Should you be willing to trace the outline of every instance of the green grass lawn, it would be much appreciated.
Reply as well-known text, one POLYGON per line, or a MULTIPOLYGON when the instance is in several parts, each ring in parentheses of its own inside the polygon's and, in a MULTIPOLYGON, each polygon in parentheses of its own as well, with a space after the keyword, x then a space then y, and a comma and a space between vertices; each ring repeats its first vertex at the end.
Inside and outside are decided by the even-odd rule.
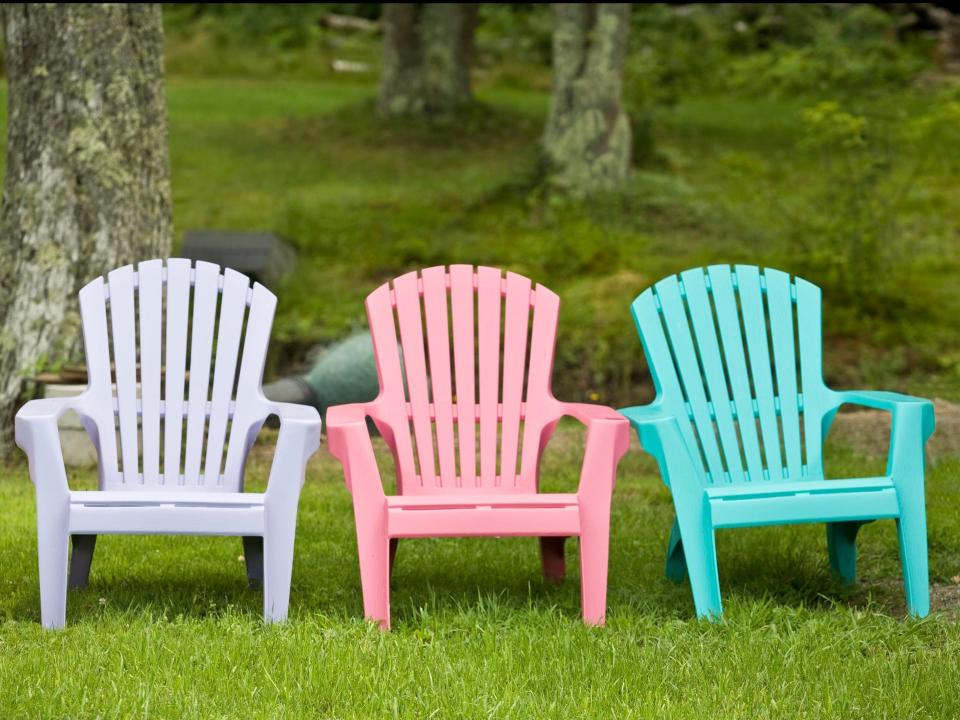
MULTIPOLYGON (((0 484, 4 521, 0 529, 0 711, 4 717, 265 717, 674 717, 803 718, 956 717, 960 711, 960 628, 957 623, 960 594, 959 462, 942 460, 928 475, 929 519, 934 613, 924 621, 905 620, 894 523, 885 521, 866 526, 859 537, 861 579, 853 589, 844 589, 830 578, 822 525, 721 531, 718 540, 725 618, 715 625, 695 620, 688 585, 674 586, 662 576, 662 563, 673 507, 650 459, 635 447, 621 465, 615 498, 611 548, 608 625, 591 630, 580 623, 576 542, 569 543, 569 578, 559 587, 541 581, 535 539, 418 540, 401 542, 393 580, 394 631, 385 634, 363 621, 351 507, 338 465, 323 448, 311 463, 300 507, 290 618, 286 626, 263 626, 260 593, 247 589, 238 538, 102 537, 88 589, 69 592, 66 630, 55 632, 40 629, 32 487, 23 466, 10 466, 0 484)), ((544 484, 554 490, 575 487, 582 432, 565 426, 544 458, 544 484)), ((858 458, 835 447, 827 464, 832 476, 876 473, 883 460, 858 458)), ((250 487, 261 488, 270 458, 268 445, 256 450, 248 474, 250 487)), ((90 471, 71 476, 75 487, 94 484, 90 471)), ((385 473, 391 464, 378 441, 385 473)))

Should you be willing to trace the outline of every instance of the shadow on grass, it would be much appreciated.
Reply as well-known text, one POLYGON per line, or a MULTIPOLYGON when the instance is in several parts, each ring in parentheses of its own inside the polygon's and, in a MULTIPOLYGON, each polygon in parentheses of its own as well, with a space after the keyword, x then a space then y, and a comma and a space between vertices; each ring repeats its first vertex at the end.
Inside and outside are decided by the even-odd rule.
MULTIPOLYGON (((580 595, 577 544, 574 538, 567 545, 567 578, 560 585, 545 581, 541 576, 535 539, 509 539, 514 548, 478 548, 475 540, 404 541, 400 549, 391 584, 394 625, 417 623, 429 615, 496 615, 529 611, 554 614, 569 620, 580 619, 580 595)), ((97 620, 106 613, 145 616, 162 621, 186 617, 197 620, 240 615, 256 623, 262 616, 262 588, 249 588, 242 562, 233 573, 212 573, 202 567, 164 570, 161 574, 120 576, 114 571, 98 578, 95 570, 88 588, 68 591, 68 624, 97 620)), ((721 558, 721 591, 725 608, 755 604, 824 611, 842 606, 902 618, 906 616, 901 577, 867 575, 848 587, 831 576, 825 554, 820 565, 788 556, 758 552, 755 557, 741 554, 736 565, 721 558)), ((661 575, 652 581, 622 573, 611 576, 607 595, 610 617, 637 612, 677 620, 696 620, 688 580, 676 585, 661 575)), ((317 584, 315 572, 306 583, 294 576, 290 608, 291 619, 316 614, 349 620, 363 617, 362 596, 356 571, 345 575, 342 569, 317 584)), ((956 615, 960 606, 960 584, 932 584, 932 610, 956 615)), ((35 590, 21 594, 10 609, 10 620, 38 622, 39 618, 39 595, 35 590)), ((484 539, 483 544, 498 545, 493 540, 484 539)))

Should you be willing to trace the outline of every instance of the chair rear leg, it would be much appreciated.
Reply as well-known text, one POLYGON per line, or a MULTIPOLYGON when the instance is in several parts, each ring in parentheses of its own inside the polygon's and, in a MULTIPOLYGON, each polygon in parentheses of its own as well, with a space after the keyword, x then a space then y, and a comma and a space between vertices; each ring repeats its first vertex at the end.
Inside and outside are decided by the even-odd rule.
POLYGON ((265 533, 263 537, 263 577, 264 617, 267 622, 283 622, 287 619, 292 572, 297 510, 296 503, 277 503, 265 506, 265 533))
POLYGON ((391 577, 392 575, 393 569, 398 548, 399 538, 390 538, 389 547, 389 565, 391 577))
POLYGON ((539 544, 544 578, 550 582, 559 583, 564 580, 566 571, 565 556, 565 548, 566 536, 539 537, 539 544))
POLYGON ((58 513, 50 512, 41 509, 38 513, 37 521, 38 539, 38 554, 41 612, 41 624, 46 628, 55 629, 62 628, 65 623, 66 601, 68 570, 68 525, 65 518, 58 517, 58 513))
POLYGON ((97 537, 96 535, 71 535, 71 541, 72 551, 70 557, 69 566, 68 589, 83 588, 87 586, 97 537))
POLYGON ((264 549, 263 537, 259 536, 242 536, 245 565, 250 589, 257 589, 263 586, 264 579, 264 549))
POLYGON ((677 584, 682 583, 687 576, 687 566, 679 526, 679 522, 675 519, 671 529, 668 545, 665 568, 665 574, 668 579, 677 584))
POLYGON ((702 618, 715 619, 722 615, 722 606, 719 583, 714 530, 705 511, 699 507, 683 508, 677 507, 677 521, 681 542, 697 615, 702 618))
POLYGON ((927 535, 925 506, 922 482, 906 490, 900 489, 901 516, 897 521, 897 526, 907 608, 910 615, 923 618, 929 613, 930 604, 927 535))
POLYGON ((854 521, 845 522, 827 523, 826 527, 829 558, 832 572, 838 576, 846 583, 853 583, 856 579, 856 572, 857 554, 855 542, 861 523, 854 521))

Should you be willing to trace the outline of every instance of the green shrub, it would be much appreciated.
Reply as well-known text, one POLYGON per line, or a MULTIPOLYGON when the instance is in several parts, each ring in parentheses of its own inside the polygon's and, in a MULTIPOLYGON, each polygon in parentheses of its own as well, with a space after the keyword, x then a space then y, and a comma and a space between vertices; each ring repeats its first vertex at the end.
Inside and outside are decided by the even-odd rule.
POLYGON ((376 72, 380 55, 380 39, 367 33, 346 33, 328 30, 321 25, 321 18, 331 12, 370 15, 370 7, 379 15, 379 4, 299 4, 276 3, 272 4, 168 4, 164 5, 165 48, 167 72, 172 75, 225 77, 302 78, 312 79, 337 77, 330 68, 334 58, 368 63, 371 76, 376 72))
POLYGON ((925 278, 937 269, 929 264, 935 261, 948 268, 957 258, 950 225, 941 221, 945 187, 955 162, 943 149, 960 145, 960 105, 950 92, 922 99, 926 110, 917 113, 895 101, 874 102, 855 111, 832 101, 822 101, 802 110, 802 133, 787 155, 776 155, 767 160, 755 155, 729 155, 726 163, 746 191, 760 192, 756 201, 740 208, 749 224, 774 242, 768 258, 824 286, 830 295, 834 329, 846 334, 880 336, 902 342, 913 335, 912 328, 920 317, 938 314, 943 304, 925 278))
POLYGON ((863 95, 884 87, 906 85, 931 63, 929 42, 897 38, 897 15, 868 4, 767 4, 692 4, 680 6, 656 5, 637 6, 634 13, 632 48, 626 77, 628 102, 636 110, 655 104, 672 104, 687 94, 723 88, 735 93, 754 96, 817 95, 863 95))

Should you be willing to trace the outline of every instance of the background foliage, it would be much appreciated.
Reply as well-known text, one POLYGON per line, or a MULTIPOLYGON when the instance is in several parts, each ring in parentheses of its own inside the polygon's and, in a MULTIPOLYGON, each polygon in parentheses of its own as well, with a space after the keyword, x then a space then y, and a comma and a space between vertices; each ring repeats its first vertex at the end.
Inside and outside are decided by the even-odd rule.
POLYGON ((543 4, 482 5, 474 70, 480 104, 462 117, 430 122, 377 122, 372 111, 379 58, 379 35, 330 29, 323 21, 330 12, 376 18, 379 9, 371 4, 186 5, 167 5, 165 18, 176 234, 193 227, 278 230, 296 243, 300 267, 282 286, 273 369, 284 373, 303 365, 311 347, 365 327, 362 300, 377 284, 412 267, 451 262, 490 263, 523 272, 557 290, 564 301, 556 371, 557 393, 618 403, 641 401, 652 393, 626 307, 632 298, 662 274, 709 262, 745 262, 774 265, 810 278, 826 291, 827 379, 839 385, 873 385, 954 397, 960 380, 956 327, 960 202, 956 195, 960 96, 953 78, 936 69, 932 36, 910 31, 906 17, 868 4, 637 5, 634 14, 625 88, 636 140, 636 174, 626 190, 580 203, 548 198, 538 190, 537 144, 549 98, 550 15, 543 4), (338 73, 330 69, 335 58, 367 64, 365 73, 338 73))

